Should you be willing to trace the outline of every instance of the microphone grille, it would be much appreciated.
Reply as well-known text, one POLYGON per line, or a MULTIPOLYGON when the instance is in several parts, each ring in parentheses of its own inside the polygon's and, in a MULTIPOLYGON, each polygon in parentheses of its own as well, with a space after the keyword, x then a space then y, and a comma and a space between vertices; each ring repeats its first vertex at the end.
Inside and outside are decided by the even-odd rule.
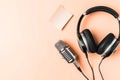
POLYGON ((76 59, 76 55, 75 55, 73 50, 68 46, 68 44, 61 40, 59 40, 55 45, 55 46, 63 57, 68 63, 71 63, 75 61, 76 59))

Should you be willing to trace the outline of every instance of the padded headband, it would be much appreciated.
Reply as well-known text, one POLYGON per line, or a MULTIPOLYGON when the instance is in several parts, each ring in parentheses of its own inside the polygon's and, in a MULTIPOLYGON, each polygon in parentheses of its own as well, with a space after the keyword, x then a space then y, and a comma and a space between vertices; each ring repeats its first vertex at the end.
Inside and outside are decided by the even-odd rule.
POLYGON ((104 6, 95 6, 97 7, 93 7, 89 9, 83 14, 81 16, 78 22, 77 29, 77 35, 80 35, 79 31, 80 29, 80 25, 84 16, 94 12, 101 11, 107 12, 108 13, 112 15, 116 18, 117 18, 119 25, 119 32, 118 39, 120 42, 120 19, 119 15, 116 11, 111 8, 104 6))
POLYGON ((103 11, 109 13, 115 17, 116 18, 120 17, 119 16, 119 14, 114 10, 108 7, 102 6, 96 6, 98 7, 93 7, 89 9, 86 11, 86 15, 87 15, 93 12, 99 11, 103 11))

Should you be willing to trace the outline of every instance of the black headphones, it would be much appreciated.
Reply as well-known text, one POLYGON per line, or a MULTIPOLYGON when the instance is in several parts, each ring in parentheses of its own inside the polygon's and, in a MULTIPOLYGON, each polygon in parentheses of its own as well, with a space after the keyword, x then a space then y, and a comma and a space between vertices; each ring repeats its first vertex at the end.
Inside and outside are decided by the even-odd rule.
POLYGON ((115 49, 118 45, 120 40, 120 18, 118 13, 114 10, 108 7, 104 6, 95 6, 97 7, 93 7, 89 9, 83 14, 81 16, 78 22, 77 29, 77 31, 78 43, 81 49, 84 53, 89 52, 93 53, 96 52, 99 54, 102 54, 103 57, 107 57, 110 56, 115 49), (95 12, 98 11, 103 11, 109 13, 115 17, 118 21, 119 25, 119 33, 118 38, 115 38, 114 34, 113 33, 109 33, 99 44, 98 47, 96 44, 91 32, 89 31, 91 30, 86 29, 81 32, 79 32, 80 30, 80 25, 82 21, 83 17, 91 13, 95 12))

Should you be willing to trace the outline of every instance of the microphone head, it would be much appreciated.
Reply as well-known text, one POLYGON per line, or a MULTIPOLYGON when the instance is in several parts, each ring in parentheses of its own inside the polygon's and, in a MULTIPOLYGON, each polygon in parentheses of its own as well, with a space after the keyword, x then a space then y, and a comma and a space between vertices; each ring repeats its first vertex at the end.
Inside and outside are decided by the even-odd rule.
POLYGON ((66 43, 61 40, 59 40, 55 45, 55 47, 59 50, 57 51, 62 51, 64 48, 68 46, 66 43))
POLYGON ((59 40, 55 45, 55 46, 57 49, 61 54, 65 60, 69 63, 71 63, 75 61, 76 60, 76 56, 73 51, 68 45, 68 44, 64 42, 61 40, 59 40))

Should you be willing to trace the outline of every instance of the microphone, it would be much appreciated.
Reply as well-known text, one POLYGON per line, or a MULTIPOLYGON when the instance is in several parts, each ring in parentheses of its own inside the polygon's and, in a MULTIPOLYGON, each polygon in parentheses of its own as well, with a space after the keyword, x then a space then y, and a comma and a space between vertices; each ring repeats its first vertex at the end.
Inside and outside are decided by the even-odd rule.
POLYGON ((68 63, 73 63, 75 66, 82 74, 87 80, 89 80, 89 79, 82 71, 76 60, 77 57, 74 52, 68 45, 68 44, 61 40, 59 40, 55 45, 55 46, 60 53, 63 57, 68 63))
POLYGON ((66 43, 61 40, 59 40, 55 45, 55 46, 60 53, 63 57, 68 63, 74 63, 72 62, 76 61, 76 57, 77 57, 74 53, 74 51, 69 47, 67 43, 66 43))

